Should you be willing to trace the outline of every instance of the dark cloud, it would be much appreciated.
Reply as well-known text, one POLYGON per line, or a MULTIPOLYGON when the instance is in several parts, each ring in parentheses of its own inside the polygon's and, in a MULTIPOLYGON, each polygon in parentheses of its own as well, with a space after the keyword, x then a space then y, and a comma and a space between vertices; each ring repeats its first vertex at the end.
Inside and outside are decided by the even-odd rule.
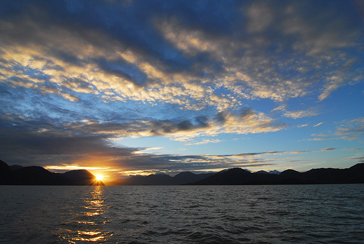
MULTIPOLYGON (((135 154, 144 148, 122 148, 112 146, 108 140, 108 136, 104 134, 94 135, 71 131, 64 131, 63 127, 58 127, 49 121, 47 122, 33 121, 16 116, 2 116, 0 123, 0 135, 2 139, 0 142, 0 158, 10 164, 35 165, 46 166, 71 164, 78 161, 81 166, 90 157, 97 155, 97 158, 105 160, 105 164, 112 162, 114 167, 121 168, 125 171, 129 170, 133 171, 137 170, 148 171, 162 171, 175 172, 191 170, 211 170, 232 167, 249 167, 271 165, 264 160, 232 160, 227 158, 235 155, 225 155, 224 158, 207 155, 169 155, 135 154)), ((264 153, 254 154, 257 155, 264 153)))
POLYGON ((84 66, 84 61, 75 56, 71 53, 67 53, 63 51, 59 50, 55 50, 54 52, 53 50, 52 56, 57 58, 58 59, 71 64, 73 65, 80 66, 84 66))
POLYGON ((229 112, 227 111, 224 111, 217 113, 215 119, 218 123, 223 125, 226 121, 226 117, 228 116, 229 112))
POLYGON ((147 76, 141 71, 136 66, 129 63, 124 60, 112 61, 107 61, 102 59, 97 61, 99 67, 107 73, 110 73, 120 77, 128 80, 132 82, 138 86, 143 86, 144 84, 147 80, 147 76))
POLYGON ((178 129, 183 131, 190 130, 195 126, 188 120, 185 120, 180 122, 177 125, 178 129))
POLYGON ((249 117, 254 115, 256 114, 254 110, 250 108, 246 107, 245 107, 241 109, 238 115, 240 118, 244 120, 244 119, 248 119, 249 117))
POLYGON ((241 156, 245 157, 254 156, 261 155, 274 154, 285 153, 281 151, 270 151, 268 152, 252 153, 244 153, 233 155, 236 156, 241 156))
POLYGON ((83 93, 93 93, 95 90, 94 86, 91 85, 91 84, 84 80, 78 78, 74 78, 72 79, 68 79, 63 82, 62 81, 62 86, 71 89, 69 90, 77 89, 78 92, 83 93))
POLYGON ((198 116, 195 118, 196 122, 201 126, 199 127, 205 128, 203 127, 208 127, 209 125, 208 126, 209 118, 206 116, 198 116))
MULTIPOLYGON (((22 163, 44 165, 70 163, 87 157, 94 154, 106 155, 121 167, 125 167, 136 170, 147 166, 156 168, 160 167, 166 170, 189 169, 210 169, 247 164, 253 162, 242 159, 237 161, 225 159, 213 159, 213 156, 188 156, 140 154, 133 154, 142 149, 136 148, 123 148, 112 146, 109 140, 116 137, 149 133, 150 136, 155 135, 167 135, 179 132, 193 131, 199 129, 207 129, 207 121, 214 121, 206 117, 197 117, 198 124, 193 124, 190 120, 174 121, 151 121, 147 122, 137 121, 122 124, 120 123, 101 123, 96 121, 92 121, 68 123, 59 123, 58 119, 53 119, 47 116, 41 116, 36 119, 13 115, 3 115, 0 119, 0 134, 2 139, 0 143, 0 158, 11 163, 22 163), (171 160, 181 162, 171 164, 171 160), (192 165, 183 164, 190 161, 192 165)), ((232 155, 225 155, 222 157, 241 156, 247 156, 278 153, 276 152, 261 153, 232 155)))
POLYGON ((83 134, 66 130, 62 127, 56 125, 53 121, 48 118, 44 118, 38 121, 27 119, 17 116, 2 116, 0 122, 0 134, 2 139, 0 142, 1 151, 0 156, 3 160, 16 164, 37 165, 53 165, 71 163, 80 159, 85 158, 89 155, 96 154, 102 154, 111 157, 128 156, 139 149, 123 148, 117 148, 110 146, 105 135, 99 135, 83 134))
POLYGON ((245 123, 255 123, 247 128, 248 132, 241 131, 241 133, 256 133, 255 130, 260 131, 272 131, 286 127, 287 124, 276 122, 271 119, 259 121, 259 118, 253 116, 255 112, 249 108, 242 113, 236 114, 226 111, 217 113, 213 119, 206 116, 199 116, 192 120, 180 119, 170 120, 157 120, 151 119, 147 121, 145 120, 137 120, 127 121, 123 123, 111 122, 100 123, 96 121, 89 121, 85 123, 81 122, 68 123, 63 125, 70 130, 80 132, 87 134, 92 133, 103 133, 115 136, 121 136, 142 135, 148 136, 165 135, 173 135, 177 133, 183 132, 187 135, 196 131, 204 131, 208 134, 210 130, 215 128, 213 127, 222 128, 224 122, 230 120, 229 126, 227 126, 227 130, 232 129, 234 130, 245 123), (193 123, 192 121, 196 121, 198 123, 193 123))

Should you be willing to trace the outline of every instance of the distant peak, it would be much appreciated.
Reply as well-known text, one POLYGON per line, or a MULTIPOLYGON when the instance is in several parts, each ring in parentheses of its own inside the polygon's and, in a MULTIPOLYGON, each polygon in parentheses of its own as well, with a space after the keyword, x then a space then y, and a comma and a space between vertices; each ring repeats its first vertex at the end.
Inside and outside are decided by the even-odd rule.
POLYGON ((364 169, 364 163, 358 163, 354 165, 349 168, 350 169, 364 169))
POLYGON ((270 174, 274 174, 279 175, 281 172, 277 170, 273 170, 268 172, 270 174))

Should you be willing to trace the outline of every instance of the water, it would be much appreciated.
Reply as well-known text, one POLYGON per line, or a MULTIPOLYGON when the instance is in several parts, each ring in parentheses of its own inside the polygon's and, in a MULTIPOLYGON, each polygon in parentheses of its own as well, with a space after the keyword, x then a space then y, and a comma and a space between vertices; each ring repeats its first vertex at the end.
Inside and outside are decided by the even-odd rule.
POLYGON ((0 243, 86 243, 90 242, 103 243, 364 243, 364 183, 355 185, 296 185, 274 186, 114 186, 110 187, 92 186, 0 186, 0 243))

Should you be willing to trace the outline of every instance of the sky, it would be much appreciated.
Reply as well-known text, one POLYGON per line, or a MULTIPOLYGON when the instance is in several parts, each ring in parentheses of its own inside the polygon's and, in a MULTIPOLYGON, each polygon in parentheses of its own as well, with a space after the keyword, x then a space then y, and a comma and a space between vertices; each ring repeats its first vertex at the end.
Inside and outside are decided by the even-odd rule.
POLYGON ((112 179, 129 175, 159 173, 175 174, 182 171, 203 172, 214 172, 229 168, 239 167, 253 171, 294 169, 304 171, 314 168, 346 168, 364 160, 364 2, 358 0, 270 1, 158 0, 154 1, 130 0, 120 1, 106 0, 14 1, 2 0, 0 6, 0 159, 11 165, 38 165, 55 172, 82 168, 101 173, 112 179))

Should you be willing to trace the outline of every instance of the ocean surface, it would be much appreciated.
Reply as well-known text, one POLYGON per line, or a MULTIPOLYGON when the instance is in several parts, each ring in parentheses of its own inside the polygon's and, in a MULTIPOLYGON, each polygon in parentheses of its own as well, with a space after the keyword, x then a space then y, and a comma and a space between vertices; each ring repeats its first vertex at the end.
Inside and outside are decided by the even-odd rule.
POLYGON ((364 184, 346 185, 293 185, 259 186, 81 186, 0 186, 0 243, 115 243, 364 243, 364 184))

